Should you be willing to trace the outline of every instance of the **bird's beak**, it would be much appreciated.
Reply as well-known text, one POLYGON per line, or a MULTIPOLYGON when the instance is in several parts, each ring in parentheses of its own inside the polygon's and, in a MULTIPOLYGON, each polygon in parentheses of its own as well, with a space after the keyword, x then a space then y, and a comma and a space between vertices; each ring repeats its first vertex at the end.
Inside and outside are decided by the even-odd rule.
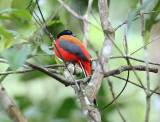
POLYGON ((73 34, 70 36, 77 37, 75 36, 77 35, 73 34))

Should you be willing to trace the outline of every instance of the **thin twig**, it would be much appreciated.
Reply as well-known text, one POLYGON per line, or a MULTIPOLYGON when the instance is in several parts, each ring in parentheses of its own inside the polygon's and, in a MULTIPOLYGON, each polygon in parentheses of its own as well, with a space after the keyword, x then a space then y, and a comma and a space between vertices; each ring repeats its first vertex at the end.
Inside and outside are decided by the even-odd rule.
MULTIPOLYGON (((25 69, 27 70, 15 71, 10 71, 4 72, 0 72, 0 76, 3 75, 16 74, 21 74, 34 71, 37 69, 25 69)), ((45 69, 50 72, 58 74, 62 74, 62 71, 54 69, 47 69, 49 68, 45 69)), ((45 68, 44 66, 43 68, 45 68)))
MULTIPOLYGON (((115 99, 114 101, 116 106, 116 108, 119 114, 123 121, 123 122, 127 122, 126 121, 121 112, 119 106, 115 98, 114 92, 113 91, 113 87, 111 82, 109 78, 106 79, 108 79, 108 83, 110 87, 110 89, 113 99, 115 99)), ((127 81, 126 80, 126 82, 127 82, 127 81)))
MULTIPOLYGON (((145 25, 144 14, 144 10, 142 10, 140 11, 141 21, 141 30, 142 28, 141 33, 143 41, 144 53, 144 59, 146 67, 146 75, 147 87, 147 91, 145 92, 146 94, 146 111, 145 118, 145 122, 149 122, 150 107, 150 99, 151 101, 150 96, 151 98, 150 94, 150 90, 149 92, 150 88, 150 78, 149 74, 148 59, 147 46, 145 38, 146 35, 145 30, 145 25)), ((140 5, 144 4, 143 3, 143 0, 140 0, 140 5)))
MULTIPOLYGON (((75 17, 80 20, 83 20, 84 16, 81 16, 79 15, 67 5, 61 0, 57 0, 67 11, 75 17)), ((101 31, 103 30, 92 23, 88 21, 90 20, 84 20, 86 21, 94 27, 100 31, 101 31)), ((90 3, 90 5, 91 5, 91 4, 90 3)), ((88 8, 88 10, 89 10, 89 9, 88 8)))
POLYGON ((83 20, 83 17, 79 15, 68 6, 61 0, 57 0, 67 11, 77 18, 83 20))
MULTIPOLYGON (((133 82, 129 80, 126 82, 128 82, 136 86, 145 90, 146 90, 148 89, 144 87, 133 82)), ((154 94, 154 93, 158 95, 160 95, 160 93, 155 91, 156 90, 148 90, 152 93, 150 94, 154 94)), ((119 76, 114 75, 113 77, 115 77, 122 80, 126 81, 126 79, 119 76)), ((155 89, 157 89, 156 87, 155 89)))
MULTIPOLYGON (((137 61, 145 63, 144 62, 146 61, 136 58, 126 55, 121 55, 123 56, 110 56, 110 59, 123 58, 127 58, 137 61)), ((160 66, 160 63, 152 62, 147 62, 150 64, 160 66)), ((96 60, 98 59, 93 59, 96 60)))
POLYGON ((104 41, 100 56, 100 58, 99 58, 101 62, 98 63, 95 70, 89 83, 87 87, 86 88, 88 94, 87 95, 89 98, 90 96, 90 101, 94 101, 93 100, 96 96, 98 92, 101 85, 101 81, 102 81, 104 76, 101 66, 102 63, 102 68, 103 66, 105 70, 107 67, 108 62, 109 58, 112 48, 114 40, 114 36, 115 32, 114 29, 113 29, 109 19, 109 18, 108 1, 106 0, 98 0, 98 5, 99 11, 101 22, 102 27, 104 35, 104 41))
POLYGON ((86 48, 87 46, 88 39, 89 29, 89 21, 88 23, 89 17, 89 13, 90 13, 93 1, 94 0, 89 0, 88 2, 88 6, 84 16, 83 17, 83 25, 84 23, 83 32, 83 43, 86 48))
MULTIPOLYGON (((116 27, 115 26, 115 31, 128 22, 128 20, 125 20, 125 21, 121 23, 121 24, 116 27)), ((152 11, 150 12, 143 12, 143 14, 151 14, 155 13, 160 12, 160 11, 152 11)), ((134 21, 140 18, 140 13, 138 13, 136 17, 134 17, 136 18, 131 21, 134 21)))
MULTIPOLYGON (((125 20, 124 22, 119 25, 115 28, 114 29, 115 31, 128 22, 128 20, 125 20)), ((136 18, 131 21, 134 21, 136 20, 141 17, 137 16, 136 18)))
MULTIPOLYGON (((38 0, 36 0, 36 3, 41 16, 43 20, 43 21, 45 23, 45 20, 42 13, 38 2, 38 0)), ((47 26, 45 25, 45 26, 47 26)), ((47 28, 47 27, 46 28, 47 28)))
POLYGON ((48 75, 49 76, 50 76, 60 82, 66 86, 73 84, 75 84, 70 82, 71 81, 67 81, 55 75, 47 70, 43 68, 32 64, 27 62, 25 62, 26 66, 27 64, 28 66, 34 68, 32 69, 36 69, 48 75))
MULTIPOLYGON (((39 29, 39 31, 33 36, 37 37, 37 34, 38 36, 40 32, 41 33, 44 27, 56 16, 59 11, 63 6, 61 6, 63 5, 59 6, 56 10, 46 21, 42 26, 43 27, 39 29)), ((67 1, 68 0, 66 0, 66 1, 67 1)))
MULTIPOLYGON (((152 43, 160 38, 160 35, 156 37, 152 40, 146 44, 146 46, 152 43)), ((144 46, 143 46, 139 48, 130 54, 131 55, 135 54, 135 53, 144 48, 144 46)))
MULTIPOLYGON (((66 67, 67 68, 67 65, 61 53, 56 44, 55 40, 52 34, 49 32, 49 30, 48 30, 47 26, 44 27, 43 30, 47 33, 54 44, 54 45, 57 50, 62 60, 63 60, 63 63, 65 64, 66 67)), ((31 12, 30 7, 29 10, 31 14, 34 17, 35 20, 39 24, 40 27, 42 27, 42 24, 38 22, 37 18, 32 14, 32 12, 31 12)), ((80 87, 78 85, 74 78, 71 74, 72 78, 75 82, 77 87, 80 87)), ((40 7, 38 9, 39 9, 39 11, 42 11, 40 10, 40 7)), ((39 16, 38 18, 40 22, 39 16)), ((54 77, 57 77, 57 76, 54 76, 54 77)), ((45 23, 45 20, 44 20, 45 23)), ((70 72, 68 69, 67 69, 70 72)), ((44 19, 44 18, 42 17, 44 19)), ((34 10, 33 10, 34 11, 34 10)), ((36 13, 35 14, 36 14, 36 13)), ((43 16, 43 15, 42 16, 43 16)), ((50 74, 50 73, 49 73, 50 74)), ((63 80, 62 81, 63 81, 63 80)))

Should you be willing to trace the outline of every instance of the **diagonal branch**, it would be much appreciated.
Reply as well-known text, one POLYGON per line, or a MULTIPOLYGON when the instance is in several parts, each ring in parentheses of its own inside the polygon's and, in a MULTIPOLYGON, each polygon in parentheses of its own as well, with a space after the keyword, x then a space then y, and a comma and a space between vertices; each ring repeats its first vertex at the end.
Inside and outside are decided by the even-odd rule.
POLYGON ((13 122, 28 122, 20 111, 11 99, 6 91, 0 83, 0 103, 3 108, 9 117, 13 122))
POLYGON ((34 68, 32 69, 36 69, 44 73, 53 78, 57 80, 66 86, 70 85, 72 82, 67 81, 59 77, 48 71, 48 70, 38 66, 32 64, 27 62, 25 62, 26 66, 27 64, 28 66, 34 68))
POLYGON ((83 17, 79 15, 73 10, 68 6, 61 0, 57 0, 67 11, 77 18, 83 20, 83 17))
MULTIPOLYGON (((128 80, 128 81, 124 78, 117 76, 112 76, 114 77, 128 82, 136 86, 145 90, 147 90, 147 88, 135 83, 132 81, 128 80)), ((160 93, 155 91, 156 90, 148 90, 152 93, 150 94, 155 94, 160 95, 160 93)), ((159 87, 158 86, 158 88, 159 88, 159 87)), ((157 89, 157 88, 156 87, 156 89, 157 89)))
MULTIPOLYGON (((46 33, 47 35, 48 33, 48 35, 52 41, 60 56, 63 61, 64 65, 65 63, 65 65, 67 69, 67 65, 66 62, 63 57, 61 53, 56 44, 55 40, 53 36, 49 31, 46 25, 45 26, 43 29, 46 33)), ((44 26, 40 23, 39 24, 39 20, 41 22, 40 18, 38 17, 36 18, 31 11, 29 7, 29 9, 30 13, 33 17, 35 20, 39 25, 40 27, 44 26)), ((45 22, 43 15, 40 8, 38 4, 37 4, 38 8, 39 11, 42 17, 44 22, 45 22)), ((51 75, 49 71, 48 75, 50 75, 54 77, 54 78, 61 79, 55 75, 51 75)), ((75 81, 74 77, 71 75, 73 80, 75 81)), ((78 87, 78 86, 77 82, 75 82, 77 87, 78 87)), ((36 12, 35 13, 34 11, 35 15, 37 15, 36 12)), ((64 82, 62 79, 61 81, 64 83, 64 82)), ((68 69, 67 70, 70 72, 68 69)), ((36 2, 38 3, 38 1, 36 2)), ((45 70, 44 71, 45 73, 45 70)))
MULTIPOLYGON (((121 56, 110 56, 110 59, 123 58, 128 58, 139 62, 143 62, 144 64, 145 61, 131 56, 127 55, 123 55, 121 56)), ((154 65, 160 66, 160 63, 152 62, 149 61, 148 63, 154 65)), ((96 59, 91 59, 94 60, 98 60, 96 59)))
MULTIPOLYGON (((117 100, 116 101, 115 96, 113 89, 113 87, 112 83, 108 77, 108 85, 109 83, 111 93, 114 100, 115 105, 118 112, 123 121, 123 122, 127 122, 126 121, 120 110, 117 100)), ((128 81, 127 79, 126 83, 128 81)))
MULTIPOLYGON (((160 35, 156 37, 152 40, 146 44, 146 46, 154 42, 155 41, 157 41, 160 37, 160 35)), ((145 45, 143 45, 143 46, 139 48, 130 54, 131 55, 135 54, 135 53, 144 48, 145 45)))

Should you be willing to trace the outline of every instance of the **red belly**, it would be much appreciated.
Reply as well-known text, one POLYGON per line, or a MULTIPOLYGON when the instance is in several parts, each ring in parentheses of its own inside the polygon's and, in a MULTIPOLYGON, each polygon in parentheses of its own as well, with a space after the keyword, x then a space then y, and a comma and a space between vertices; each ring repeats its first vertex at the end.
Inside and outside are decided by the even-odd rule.
MULTIPOLYGON (((91 62, 84 61, 79 58, 79 57, 74 54, 70 53, 67 52, 60 47, 58 41, 56 41, 57 48, 58 48, 65 61, 69 62, 74 61, 81 67, 80 63, 80 59, 81 61, 81 62, 84 67, 85 71, 87 71, 87 75, 91 75, 91 62)), ((62 59, 55 46, 54 49, 56 56, 60 58, 61 59, 62 59)), ((86 50, 85 52, 87 52, 86 55, 87 53, 87 57, 90 61, 90 58, 88 53, 86 50)), ((84 50, 83 48, 86 48, 84 47, 81 48, 84 50)))

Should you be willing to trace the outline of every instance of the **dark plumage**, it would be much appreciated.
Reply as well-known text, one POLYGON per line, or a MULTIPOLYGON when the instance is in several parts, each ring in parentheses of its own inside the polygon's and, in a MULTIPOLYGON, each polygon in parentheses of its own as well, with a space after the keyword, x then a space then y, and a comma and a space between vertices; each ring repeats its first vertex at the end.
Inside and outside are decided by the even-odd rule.
POLYGON ((73 43, 63 40, 59 40, 59 44, 62 49, 69 53, 75 54, 77 56, 81 59, 85 61, 89 62, 89 60, 85 55, 82 50, 81 47, 73 43))

